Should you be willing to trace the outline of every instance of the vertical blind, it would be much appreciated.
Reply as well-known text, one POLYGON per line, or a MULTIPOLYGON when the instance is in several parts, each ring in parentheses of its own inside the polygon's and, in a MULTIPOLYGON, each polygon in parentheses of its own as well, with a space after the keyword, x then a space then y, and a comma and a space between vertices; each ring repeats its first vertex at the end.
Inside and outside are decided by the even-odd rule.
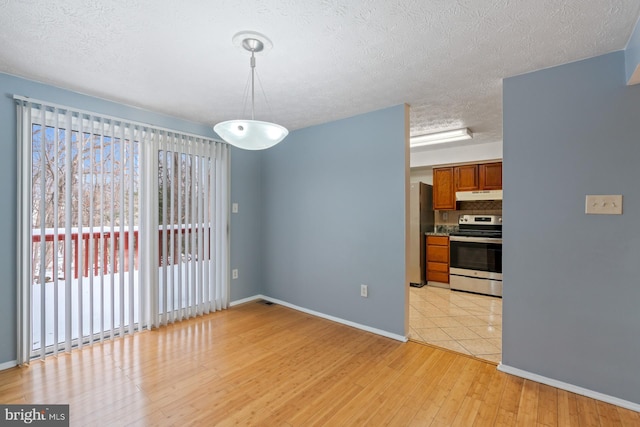
POLYGON ((225 308, 228 304, 228 145, 205 138, 16 96, 19 182, 18 193, 18 363, 101 341, 225 308))

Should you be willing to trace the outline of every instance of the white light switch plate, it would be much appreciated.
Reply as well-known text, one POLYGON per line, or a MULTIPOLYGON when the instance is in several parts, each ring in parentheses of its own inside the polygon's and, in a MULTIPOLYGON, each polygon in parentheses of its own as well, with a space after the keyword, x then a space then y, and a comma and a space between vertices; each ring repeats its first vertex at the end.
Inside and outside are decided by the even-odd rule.
POLYGON ((232 213, 238 213, 238 203, 232 203, 232 213))
POLYGON ((597 214, 622 215, 622 195, 586 195, 585 210, 585 214, 597 214))

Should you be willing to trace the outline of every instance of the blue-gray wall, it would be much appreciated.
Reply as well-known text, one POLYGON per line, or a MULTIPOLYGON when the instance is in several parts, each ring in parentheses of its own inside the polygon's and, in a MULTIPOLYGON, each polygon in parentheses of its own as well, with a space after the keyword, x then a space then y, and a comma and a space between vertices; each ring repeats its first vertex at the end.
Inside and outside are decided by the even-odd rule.
POLYGON ((589 59, 506 79, 503 86, 504 138, 503 266, 504 270, 503 364, 640 404, 640 225, 640 137, 638 131, 640 112, 640 86, 626 86, 625 53, 621 51, 589 59), (623 194, 624 215, 584 215, 586 194, 623 194))
POLYGON ((262 195, 261 170, 263 152, 259 151, 247 151, 232 147, 231 164, 231 203, 238 203, 238 213, 231 213, 231 245, 230 249, 231 269, 238 269, 238 279, 231 280, 231 301, 236 301, 263 293, 262 276, 263 265, 262 246, 262 195))
POLYGON ((263 202, 264 294, 309 309, 404 336, 405 284, 405 108, 401 105, 371 113, 295 131, 277 146, 265 152, 262 166, 263 202), (369 298, 360 298, 360 283, 369 285, 369 298))
MULTIPOLYGON (((43 84, 0 73, 0 145, 2 152, 0 159, 0 198, 3 202, 0 207, 0 270, 1 275, 0 286, 0 363, 16 360, 16 248, 15 244, 16 212, 15 208, 17 179, 16 170, 16 122, 15 105, 11 96, 16 94, 123 118, 210 137, 216 136, 210 126, 181 120, 176 118, 91 97, 43 84)), ((261 264, 259 246, 260 205, 257 199, 260 193, 259 170, 260 153, 232 149, 231 160, 231 198, 242 202, 242 211, 231 216, 231 265, 243 272, 231 285, 231 301, 261 293, 260 280, 261 264), (248 238, 247 234, 254 234, 256 239, 248 238)))
POLYGON ((625 50, 625 64, 626 80, 628 81, 636 69, 640 64, 640 20, 636 25, 625 50))

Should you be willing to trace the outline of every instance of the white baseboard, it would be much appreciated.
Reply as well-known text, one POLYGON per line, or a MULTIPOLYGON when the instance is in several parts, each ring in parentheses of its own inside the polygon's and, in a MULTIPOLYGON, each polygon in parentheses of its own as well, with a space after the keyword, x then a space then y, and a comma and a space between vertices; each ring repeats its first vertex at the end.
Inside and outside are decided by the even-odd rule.
POLYGON ((3 370, 9 369, 14 367, 17 366, 17 361, 15 360, 11 361, 5 362, 4 363, 0 363, 0 371, 3 370))
POLYGON ((516 368, 500 363, 497 368, 500 371, 537 382, 578 394, 618 406, 635 411, 640 412, 640 404, 618 398, 561 381, 546 377, 516 368))
POLYGON ((408 341, 407 337, 364 325, 360 324, 336 317, 312 310, 302 307, 280 300, 261 295, 259 297, 265 300, 299 311, 318 317, 322 318, 346 325, 369 332, 389 338, 399 341, 404 342, 408 341))
POLYGON ((242 299, 230 302, 229 305, 231 307, 241 304, 265 298, 261 295, 255 295, 253 296, 242 299))

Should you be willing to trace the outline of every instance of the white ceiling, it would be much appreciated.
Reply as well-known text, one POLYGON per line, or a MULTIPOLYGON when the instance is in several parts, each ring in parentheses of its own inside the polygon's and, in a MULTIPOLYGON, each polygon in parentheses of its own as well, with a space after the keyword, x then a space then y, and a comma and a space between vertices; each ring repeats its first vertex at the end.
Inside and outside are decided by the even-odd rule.
POLYGON ((314 0, 240 0, 234 1, 176 0, 0 0, 0 71, 84 93, 212 125, 220 121, 239 117, 243 111, 243 96, 249 73, 248 56, 232 44, 231 37, 240 30, 253 30, 267 35, 274 44, 273 50, 257 58, 257 71, 270 104, 268 109, 259 91, 256 97, 256 119, 278 122, 292 130, 403 103, 411 105, 411 135, 467 126, 475 133, 474 144, 502 141, 502 78, 624 49, 640 13, 639 0, 314 0))

